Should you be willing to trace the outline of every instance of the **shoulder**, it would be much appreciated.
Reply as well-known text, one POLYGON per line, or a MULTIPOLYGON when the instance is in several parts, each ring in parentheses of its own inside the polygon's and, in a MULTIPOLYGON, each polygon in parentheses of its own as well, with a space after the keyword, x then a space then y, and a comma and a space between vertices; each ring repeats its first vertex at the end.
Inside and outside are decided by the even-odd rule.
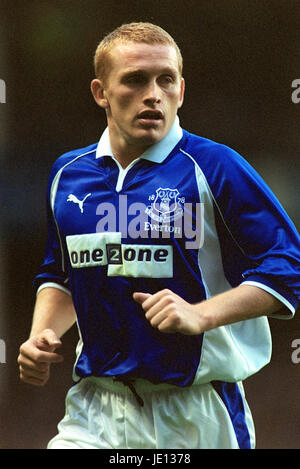
POLYGON ((257 183, 263 184, 263 180, 252 165, 239 153, 228 145, 195 135, 188 132, 184 131, 185 138, 182 141, 182 146, 179 150, 187 157, 189 157, 200 170, 209 182, 213 184, 230 182, 234 184, 242 180, 251 180, 257 183))
POLYGON ((95 154, 98 143, 94 143, 88 146, 68 151, 60 155, 54 162, 51 169, 50 174, 50 180, 53 180, 58 172, 74 162, 82 158, 91 156, 95 154))
POLYGON ((246 161, 237 151, 225 144, 211 140, 211 139, 199 136, 184 130, 183 135, 181 151, 188 157, 194 160, 194 162, 202 167, 207 165, 211 166, 212 164, 221 163, 222 165, 231 164, 240 164, 246 161))

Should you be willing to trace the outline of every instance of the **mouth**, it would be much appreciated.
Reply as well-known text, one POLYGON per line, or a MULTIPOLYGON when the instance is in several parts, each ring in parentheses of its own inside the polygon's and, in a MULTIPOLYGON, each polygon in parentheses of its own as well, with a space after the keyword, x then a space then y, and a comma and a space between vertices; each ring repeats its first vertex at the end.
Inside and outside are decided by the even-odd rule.
POLYGON ((139 113, 137 117, 139 121, 146 123, 150 123, 159 121, 163 119, 163 113, 159 110, 144 110, 139 113))

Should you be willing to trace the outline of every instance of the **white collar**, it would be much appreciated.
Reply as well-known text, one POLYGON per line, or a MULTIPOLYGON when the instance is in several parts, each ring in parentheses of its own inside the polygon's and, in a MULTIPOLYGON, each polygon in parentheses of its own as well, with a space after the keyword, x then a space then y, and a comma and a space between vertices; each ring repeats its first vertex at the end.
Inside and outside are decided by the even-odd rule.
MULTIPOLYGON (((182 128, 180 126, 179 119, 177 115, 174 122, 174 123, 167 135, 163 139, 157 143, 148 148, 140 157, 147 160, 158 163, 162 163, 181 139, 183 134, 182 128)), ((114 160, 115 158, 111 147, 109 135, 109 131, 108 126, 103 133, 101 137, 97 146, 96 153, 96 158, 99 158, 103 156, 111 156, 114 160)))

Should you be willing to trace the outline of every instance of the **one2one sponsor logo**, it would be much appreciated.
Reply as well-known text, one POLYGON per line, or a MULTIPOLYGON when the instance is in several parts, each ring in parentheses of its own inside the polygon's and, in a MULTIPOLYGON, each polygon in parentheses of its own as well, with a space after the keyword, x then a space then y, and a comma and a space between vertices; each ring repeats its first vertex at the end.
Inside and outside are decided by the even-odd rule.
POLYGON ((157 245, 121 244, 121 233, 118 232, 114 233, 109 233, 94 233, 88 234, 67 236, 66 239, 70 262, 73 268, 82 268, 103 266, 107 266, 107 276, 114 276, 137 277, 158 278, 173 278, 173 251, 172 246, 166 245, 157 245))
POLYGON ((294 80, 293 81, 291 85, 293 89, 294 88, 296 89, 292 92, 291 99, 294 104, 296 104, 300 103, 300 79, 296 79, 294 80))
POLYGON ((6 85, 4 80, 2 79, 0 79, 0 103, 6 103, 6 85))

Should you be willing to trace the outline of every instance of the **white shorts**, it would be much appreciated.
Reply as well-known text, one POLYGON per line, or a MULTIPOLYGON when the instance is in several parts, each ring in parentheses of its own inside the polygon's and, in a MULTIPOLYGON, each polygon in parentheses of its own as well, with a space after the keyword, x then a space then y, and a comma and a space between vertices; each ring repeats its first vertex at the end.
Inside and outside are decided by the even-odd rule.
POLYGON ((143 401, 143 407, 138 403, 135 396, 128 386, 111 378, 85 378, 71 388, 66 396, 66 415, 58 425, 58 434, 48 443, 48 449, 192 449, 250 449, 255 447, 254 427, 251 414, 244 395, 242 383, 224 383, 224 390, 221 383, 194 385, 190 387, 180 388, 169 385, 155 385, 143 380, 136 380, 134 384, 136 391, 143 401))

